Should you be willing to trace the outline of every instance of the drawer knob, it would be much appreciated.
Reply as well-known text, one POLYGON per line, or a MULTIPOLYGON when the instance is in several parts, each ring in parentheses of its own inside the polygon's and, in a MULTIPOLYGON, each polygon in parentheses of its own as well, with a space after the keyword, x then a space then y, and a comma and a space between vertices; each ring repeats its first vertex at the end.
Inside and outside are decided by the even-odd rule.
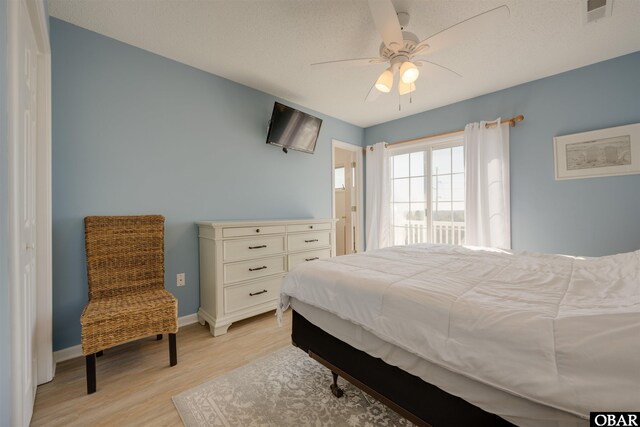
POLYGON ((311 258, 306 258, 305 261, 310 261, 317 260, 320 258, 318 257, 313 257, 311 258))
POLYGON ((305 244, 306 243, 318 242, 318 239, 312 239, 308 240, 305 240, 305 244))
POLYGON ((259 227, 257 230, 256 228, 256 233, 259 233, 260 231, 259 227))
POLYGON ((267 248, 267 245, 261 245, 257 246, 249 246, 248 249, 254 249, 267 248))
POLYGON ((256 271, 260 270, 267 269, 267 266, 260 266, 262 267, 253 268, 249 268, 249 271, 256 271))
POLYGON ((261 294, 269 292, 265 289, 264 290, 257 292, 253 293, 249 293, 250 296, 255 296, 261 294))
POLYGON ((309 228, 312 229, 313 229, 313 225, 310 225, 309 228))

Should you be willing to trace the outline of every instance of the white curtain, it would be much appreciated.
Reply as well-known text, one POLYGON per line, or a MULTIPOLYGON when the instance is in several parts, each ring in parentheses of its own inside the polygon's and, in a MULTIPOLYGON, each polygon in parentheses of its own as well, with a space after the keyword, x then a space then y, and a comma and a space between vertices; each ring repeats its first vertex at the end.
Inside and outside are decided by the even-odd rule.
POLYGON ((486 127, 486 122, 468 124, 465 128, 464 135, 465 164, 466 228, 466 244, 471 245, 511 249, 510 218, 509 152, 509 125, 499 123, 495 126, 486 127))
POLYGON ((380 142, 372 146, 367 146, 366 158, 366 250, 376 249, 390 246, 390 181, 389 154, 384 142, 380 142))

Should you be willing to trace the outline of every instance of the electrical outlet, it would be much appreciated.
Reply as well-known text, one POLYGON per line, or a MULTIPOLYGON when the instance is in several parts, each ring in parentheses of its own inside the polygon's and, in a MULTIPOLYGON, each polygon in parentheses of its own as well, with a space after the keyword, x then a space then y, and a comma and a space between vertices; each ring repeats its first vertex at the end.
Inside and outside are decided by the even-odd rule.
POLYGON ((185 277, 185 273, 178 273, 176 276, 176 285, 179 287, 185 286, 186 282, 185 277))

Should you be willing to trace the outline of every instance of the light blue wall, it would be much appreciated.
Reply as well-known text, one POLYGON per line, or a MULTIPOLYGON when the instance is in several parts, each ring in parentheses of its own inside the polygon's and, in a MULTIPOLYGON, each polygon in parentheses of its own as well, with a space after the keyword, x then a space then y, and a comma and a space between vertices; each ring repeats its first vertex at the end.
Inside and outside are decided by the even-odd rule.
POLYGON ((556 136, 640 122, 640 52, 628 55, 408 117, 365 129, 365 144, 370 144, 381 141, 389 142, 457 129, 470 122, 524 114, 526 119, 510 131, 510 146, 512 240, 514 249, 593 256, 640 250, 640 175, 559 181, 554 180, 554 159, 552 138, 556 136))
POLYGON ((640 52, 362 130, 326 115, 315 155, 291 152, 287 155, 263 142, 274 97, 54 19, 52 23, 53 88, 54 346, 56 350, 79 343, 79 315, 86 301, 86 279, 82 218, 87 215, 158 213, 166 215, 166 287, 180 299, 180 316, 196 312, 199 303, 198 286, 197 233, 192 221, 200 219, 237 219, 323 217, 330 216, 330 142, 332 137, 358 145, 397 140, 461 128, 467 122, 524 114, 527 119, 511 131, 512 246, 517 249, 588 255, 599 255, 640 249, 640 175, 565 181, 554 181, 552 140, 553 136, 640 122, 640 52), (175 287, 175 273, 187 273, 187 287, 175 287))
POLYGON ((11 346, 10 331, 8 258, 8 216, 9 212, 8 193, 8 164, 7 160, 8 150, 7 117, 7 28, 7 5, 6 1, 0 1, 0 344, 0 393, 0 426, 8 426, 10 422, 11 388, 10 369, 11 346))
POLYGON ((276 97, 263 93, 55 19, 51 19, 53 103, 53 307, 54 350, 80 343, 79 317, 87 299, 87 291, 82 217, 92 215, 160 213, 166 216, 166 288, 179 298, 179 315, 195 314, 199 305, 198 274, 198 244, 195 220, 329 217, 331 213, 331 138, 359 145, 363 142, 363 129, 313 112, 324 120, 314 156, 291 151, 286 155, 277 147, 265 145, 267 125, 276 97), (186 288, 175 287, 175 275, 186 271, 186 288))

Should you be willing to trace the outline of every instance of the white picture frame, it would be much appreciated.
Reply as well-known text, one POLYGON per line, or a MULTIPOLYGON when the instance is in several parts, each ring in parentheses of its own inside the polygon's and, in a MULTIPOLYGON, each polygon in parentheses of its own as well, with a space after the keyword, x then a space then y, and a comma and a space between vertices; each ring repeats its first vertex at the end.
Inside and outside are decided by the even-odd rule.
POLYGON ((554 144, 555 179, 559 180, 640 174, 640 123, 555 137, 554 144))

